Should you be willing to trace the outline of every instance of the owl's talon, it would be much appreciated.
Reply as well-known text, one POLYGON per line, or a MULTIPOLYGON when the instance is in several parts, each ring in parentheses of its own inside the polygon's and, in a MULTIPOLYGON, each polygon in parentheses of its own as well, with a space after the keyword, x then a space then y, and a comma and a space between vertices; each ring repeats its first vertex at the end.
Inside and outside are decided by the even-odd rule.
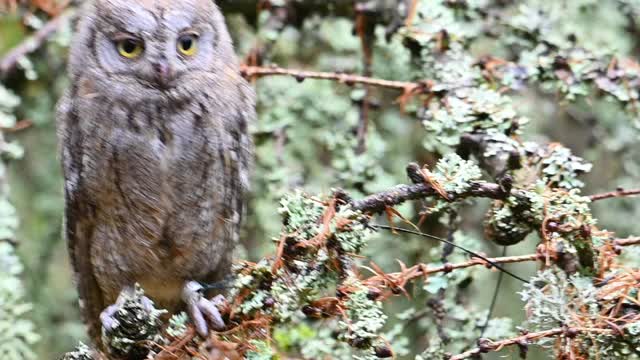
POLYGON ((104 310, 100 315, 100 320, 103 328, 108 334, 119 325, 119 323, 114 316, 119 308, 119 304, 115 304, 111 305, 104 310))
POLYGON ((225 325, 220 313, 217 307, 217 305, 222 303, 224 300, 224 296, 218 296, 210 300, 203 297, 199 302, 198 307, 203 312, 205 316, 213 326, 214 329, 219 330, 224 329, 225 325))
POLYGON ((223 329, 225 325, 217 306, 223 302, 224 302, 224 297, 219 295, 210 300, 205 298, 203 294, 204 287, 197 282, 193 281, 186 284, 183 291, 183 299, 187 305, 187 309, 199 335, 203 337, 207 336, 209 332, 209 324, 211 324, 214 329, 219 330, 223 329))
POLYGON ((148 312, 151 312, 156 309, 152 300, 145 296, 144 295, 141 299, 141 303, 144 309, 148 312))
MULTIPOLYGON (((136 288, 130 287, 125 287, 122 291, 115 304, 108 306, 100 315, 100 320, 103 328, 107 334, 113 331, 116 327, 120 325, 119 321, 115 317, 116 313, 123 305, 127 296, 133 296, 136 288)), ((155 309, 153 301, 145 296, 140 297, 140 303, 144 309, 146 311, 150 313, 155 309)))

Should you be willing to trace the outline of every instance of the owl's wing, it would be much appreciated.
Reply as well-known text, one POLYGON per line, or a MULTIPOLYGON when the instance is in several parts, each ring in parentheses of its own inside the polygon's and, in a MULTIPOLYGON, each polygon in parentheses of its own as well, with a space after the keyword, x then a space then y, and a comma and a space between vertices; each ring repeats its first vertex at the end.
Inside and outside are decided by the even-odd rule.
POLYGON ((91 249, 95 219, 95 211, 87 200, 87 195, 83 186, 83 163, 84 141, 77 111, 74 106, 72 99, 67 92, 61 99, 58 104, 56 119, 60 153, 63 167, 64 179, 65 212, 64 219, 64 233, 79 295, 81 315, 88 327, 90 339, 94 342, 96 346, 101 347, 101 326, 99 318, 102 311, 105 307, 103 295, 96 279, 91 261, 91 249))
MULTIPOLYGON (((232 257, 232 250, 237 245, 240 228, 245 211, 246 195, 250 187, 250 176, 252 171, 254 159, 254 147, 249 128, 256 120, 255 101, 254 89, 238 76, 238 82, 229 87, 238 89, 236 101, 233 102, 233 106, 229 109, 230 113, 224 125, 227 136, 223 142, 224 146, 223 152, 226 154, 223 168, 226 193, 222 203, 226 205, 223 208, 223 217, 229 220, 230 232, 235 238, 225 245, 229 248, 222 252, 227 254, 216 268, 211 271, 203 280, 210 284, 218 284, 229 275, 232 257)), ((208 116, 218 116, 214 111, 208 116)), ((208 293, 209 297, 217 292, 213 291, 208 293)))
POLYGON ((234 154, 232 158, 238 160, 225 163, 225 167, 226 177, 230 183, 226 186, 232 190, 231 193, 230 201, 235 201, 234 208, 235 213, 234 220, 234 234, 239 234, 241 221, 245 211, 244 206, 246 202, 246 194, 250 187, 250 176, 252 171, 254 151, 252 138, 250 133, 249 126, 254 122, 256 117, 255 108, 255 95, 253 89, 241 79, 242 83, 238 87, 240 101, 231 118, 231 122, 226 125, 230 134, 227 151, 234 154))
POLYGON ((234 146, 236 147, 240 161, 240 177, 241 191, 244 192, 250 189, 250 176, 252 171, 254 158, 254 147, 249 128, 256 120, 255 99, 255 94, 253 88, 243 81, 243 86, 240 86, 241 107, 237 110, 235 120, 232 126, 238 135, 234 135, 234 146))

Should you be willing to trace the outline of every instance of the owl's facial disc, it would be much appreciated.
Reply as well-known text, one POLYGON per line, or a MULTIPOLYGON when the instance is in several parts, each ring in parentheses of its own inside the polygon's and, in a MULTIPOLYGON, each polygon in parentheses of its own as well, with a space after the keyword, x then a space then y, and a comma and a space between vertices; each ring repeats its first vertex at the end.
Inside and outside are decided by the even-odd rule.
POLYGON ((173 89, 196 79, 200 79, 224 68, 226 59, 218 54, 232 54, 225 27, 219 29, 218 22, 211 20, 221 16, 211 1, 187 0, 180 2, 156 2, 113 0, 97 0, 98 11, 102 16, 96 19, 97 25, 94 29, 94 34, 87 39, 90 47, 94 50, 92 54, 101 72, 110 75, 104 82, 125 83, 131 86, 142 87, 145 91, 156 90, 160 92, 173 89))

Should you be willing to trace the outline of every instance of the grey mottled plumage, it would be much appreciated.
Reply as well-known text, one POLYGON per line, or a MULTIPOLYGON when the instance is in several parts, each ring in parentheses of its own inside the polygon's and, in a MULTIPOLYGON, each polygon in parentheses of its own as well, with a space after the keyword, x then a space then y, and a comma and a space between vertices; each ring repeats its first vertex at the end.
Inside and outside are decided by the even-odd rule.
POLYGON ((254 117, 254 94, 239 73, 238 64, 223 17, 212 0, 159 1, 143 0, 93 0, 83 6, 72 45, 69 66, 71 86, 58 105, 57 123, 65 181, 65 231, 81 302, 81 310, 93 340, 99 344, 101 311, 116 301, 121 290, 139 282, 149 297, 161 306, 174 311, 183 306, 183 290, 190 281, 217 282, 229 274, 232 249, 237 236, 252 155, 252 146, 247 127, 254 117), (197 50, 187 55, 186 49, 190 44, 197 50))

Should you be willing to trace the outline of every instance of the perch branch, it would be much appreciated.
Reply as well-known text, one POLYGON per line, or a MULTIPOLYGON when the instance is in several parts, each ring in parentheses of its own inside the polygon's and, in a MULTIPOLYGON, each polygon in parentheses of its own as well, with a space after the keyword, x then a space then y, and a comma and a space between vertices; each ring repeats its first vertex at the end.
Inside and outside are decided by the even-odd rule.
POLYGON ((44 42, 56 33, 72 16, 74 12, 73 10, 68 10, 53 18, 34 34, 30 37, 26 39, 7 53, 0 61, 0 75, 4 76, 14 69, 19 61, 24 57, 40 48, 44 42))
POLYGON ((608 199, 612 198, 629 197, 636 196, 640 195, 640 189, 627 190, 620 188, 615 191, 599 194, 589 196, 591 201, 596 201, 608 199))
MULTIPOLYGON (((421 199, 433 196, 442 196, 431 185, 424 183, 409 185, 398 185, 389 190, 368 196, 360 200, 355 200, 351 201, 351 206, 355 209, 368 213, 382 213, 386 208, 395 206, 407 201, 421 199)), ((451 200, 469 197, 480 197, 498 200, 506 198, 509 194, 499 184, 480 182, 472 182, 468 190, 463 193, 449 193, 447 197, 451 200)), ((512 192, 517 196, 517 191, 512 192)))

